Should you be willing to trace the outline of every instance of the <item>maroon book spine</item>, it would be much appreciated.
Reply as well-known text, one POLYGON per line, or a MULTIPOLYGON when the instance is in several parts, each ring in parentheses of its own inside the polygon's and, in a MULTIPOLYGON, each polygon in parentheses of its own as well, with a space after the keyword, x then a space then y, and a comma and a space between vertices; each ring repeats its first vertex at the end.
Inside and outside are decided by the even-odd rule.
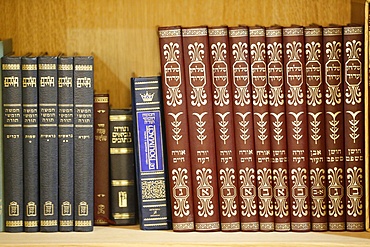
POLYGON ((303 27, 285 27, 283 30, 284 58, 285 79, 286 109, 287 137, 289 141, 287 142, 288 150, 288 157, 290 192, 291 222, 291 231, 307 231, 311 230, 309 189, 308 142, 306 96, 306 87, 304 65, 305 67, 304 49, 304 38, 303 27))
POLYGON ((363 26, 352 26, 350 25, 343 28, 343 48, 344 80, 344 121, 345 173, 346 199, 346 229, 350 231, 363 231, 365 228, 365 217, 364 212, 365 207, 364 190, 365 185, 364 182, 365 156, 364 115, 364 97, 363 66, 363 46, 364 39, 363 26))
POLYGON ((325 139, 325 112, 324 93, 323 70, 323 55, 322 32, 322 28, 318 26, 312 26, 305 28, 305 43, 306 65, 307 100, 307 101, 309 146, 309 161, 310 179, 311 219, 312 231, 327 231, 327 214, 326 169, 325 152, 326 154, 325 139))
POLYGON ((250 74, 249 39, 248 28, 243 26, 229 28, 230 55, 230 65, 232 72, 233 110, 235 141, 236 162, 238 174, 240 221, 242 231, 259 231, 258 202, 256 184, 256 177, 255 154, 254 143, 253 120, 252 95, 251 91, 250 74))
POLYGON ((110 211, 109 198, 109 142, 109 94, 95 94, 94 97, 94 175, 94 225, 109 225, 110 211))
POLYGON ((214 124, 218 178, 219 199, 220 205, 219 209, 220 213, 221 231, 236 231, 240 230, 240 221, 238 205, 237 175, 236 166, 235 145, 232 98, 231 77, 229 63, 230 51, 228 37, 228 30, 226 26, 209 27, 209 41, 210 59, 212 74, 213 110, 214 124))
POLYGON ((172 225, 174 231, 194 231, 194 215, 192 185, 192 177, 189 142, 188 120, 187 113, 184 71, 183 51, 181 31, 181 27, 177 26, 159 27, 160 56, 162 76, 162 85, 164 108, 164 114, 168 163, 171 198, 172 216, 172 225))
POLYGON ((269 111, 268 92, 269 90, 267 78, 265 30, 263 27, 250 27, 249 30, 250 52, 250 60, 252 92, 253 118, 254 126, 256 167, 257 175, 257 188, 259 212, 260 230, 263 231, 273 231, 274 229, 273 191, 272 171, 271 167, 270 138, 269 111))
POLYGON ((208 28, 203 26, 198 27, 190 27, 182 29, 185 78, 186 97, 189 128, 189 138, 192 169, 193 185, 194 205, 195 231, 215 231, 220 230, 219 215, 219 208, 217 176, 214 126, 213 113, 212 90, 212 83, 208 37, 208 28))
POLYGON ((325 123, 326 143, 327 181, 328 185, 327 189, 328 195, 328 216, 329 230, 336 231, 340 231, 345 230, 345 207, 344 168, 344 130, 343 123, 344 119, 343 112, 343 104, 342 61, 342 26, 323 27, 323 46, 325 50, 324 54, 325 88, 325 123))
POLYGON ((283 56, 282 33, 282 28, 277 26, 276 26, 266 28, 266 41, 267 63, 267 77, 269 88, 269 97, 270 131, 271 158, 271 162, 273 177, 274 213, 275 231, 290 231, 289 189, 287 147, 286 116, 285 108, 284 75, 283 56))

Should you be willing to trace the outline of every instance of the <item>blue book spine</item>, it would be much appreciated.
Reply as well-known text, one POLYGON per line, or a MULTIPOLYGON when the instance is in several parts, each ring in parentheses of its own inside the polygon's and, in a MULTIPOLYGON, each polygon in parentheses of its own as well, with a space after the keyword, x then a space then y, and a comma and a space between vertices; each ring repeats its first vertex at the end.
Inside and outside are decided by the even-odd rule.
POLYGON ((161 77, 143 77, 139 78, 132 78, 131 81, 134 135, 135 164, 137 177, 139 222, 142 230, 161 230, 170 229, 172 225, 171 220, 170 205, 169 188, 167 176, 167 166, 164 154, 165 150, 163 126, 163 107, 161 101, 161 77))
POLYGON ((21 84, 22 80, 21 71, 21 57, 6 56, 2 58, 2 67, 3 119, 3 148, 8 151, 3 153, 4 163, 4 199, 5 232, 20 232, 24 230, 23 226, 24 214, 23 187, 23 160, 22 115, 22 89, 21 84))
POLYGON ((24 154, 23 158, 24 174, 24 230, 27 232, 35 232, 39 231, 39 168, 38 123, 38 95, 37 78, 38 74, 37 65, 37 57, 26 56, 21 58, 22 64, 22 90, 23 112, 23 148, 24 154))
MULTIPOLYGON (((4 128, 0 127, 0 232, 2 232, 5 230, 4 211, 5 210, 4 205, 4 172, 3 151, 3 129, 4 128)), ((12 51, 12 39, 8 39, 0 41, 0 58, 11 53, 12 51)), ((4 114, 0 114, 0 124, 2 127, 3 121, 3 115, 4 114)), ((2 88, 0 85, 0 102, 2 102, 2 88)), ((0 69, 0 78, 2 81, 2 70, 0 69)), ((2 108, 3 106, 4 105, 0 104, 1 112, 2 113, 3 112, 2 108)), ((1 58, 0 60, 0 68, 1 68, 1 58)))
POLYGON ((94 176, 94 134, 93 127, 94 77, 94 58, 91 56, 80 56, 74 58, 74 138, 74 157, 75 161, 74 174, 74 187, 75 203, 74 207, 75 219, 74 230, 80 232, 93 231, 94 217, 93 213, 94 205, 94 192, 93 188, 94 176))
POLYGON ((58 231, 58 146, 58 113, 57 100, 58 96, 57 85, 57 57, 53 56, 40 56, 38 59, 39 85, 39 136, 40 174, 40 231, 47 232, 53 232, 58 231))
POLYGON ((74 113, 73 74, 73 57, 58 57, 58 146, 59 155, 58 153, 59 161, 59 231, 66 232, 73 231, 74 221, 74 164, 74 140, 73 136, 74 130, 74 113))

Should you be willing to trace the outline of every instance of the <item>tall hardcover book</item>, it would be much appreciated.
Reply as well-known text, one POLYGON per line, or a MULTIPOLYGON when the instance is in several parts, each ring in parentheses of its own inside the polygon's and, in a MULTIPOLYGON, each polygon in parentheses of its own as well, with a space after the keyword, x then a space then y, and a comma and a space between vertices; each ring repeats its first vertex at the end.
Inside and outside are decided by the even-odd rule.
POLYGON ((327 174, 328 210, 328 230, 337 231, 345 230, 345 191, 344 150, 344 129, 343 96, 343 74, 342 69, 343 63, 342 52, 343 48, 342 43, 342 26, 329 26, 323 28, 323 44, 325 51, 324 55, 325 89, 325 117, 326 149, 327 174))
POLYGON ((187 102, 187 114, 190 132, 189 130, 190 149, 192 169, 193 185, 194 204, 195 226, 195 231, 216 231, 220 229, 219 205, 218 195, 217 172, 215 146, 215 139, 213 113, 212 90, 212 83, 208 37, 208 29, 204 26, 198 27, 188 27, 182 29, 184 62, 185 72, 185 83, 187 102))
MULTIPOLYGON (((2 232, 5 230, 4 227, 5 226, 4 217, 5 208, 4 203, 4 173, 3 146, 3 110, 1 110, 0 119, 0 126, 1 124, 0 131, 0 155, 1 153, 0 160, 0 172, 0 185, 0 232, 2 232)), ((1 58, 2 57, 9 54, 13 51, 12 46, 12 39, 8 39, 4 40, 0 40, 0 68, 1 68, 1 58)), ((2 86, 0 88, 0 102, 2 102, 2 86)), ((0 78, 2 81, 2 69, 1 69, 0 70, 0 78)), ((3 107, 2 103, 0 105, 1 109, 3 107)))
POLYGON ((195 229, 194 222, 194 210, 192 188, 192 172, 190 156, 190 149, 189 134, 187 112, 187 102, 185 88, 185 81, 183 55, 183 49, 181 31, 181 27, 176 26, 170 27, 160 27, 158 31, 159 33, 160 55, 162 78, 162 91, 166 137, 170 189, 171 195, 172 225, 173 231, 192 231, 195 229))
POLYGON ((38 82, 39 98, 39 156, 40 162, 39 166, 40 172, 40 231, 49 232, 53 232, 58 231, 59 203, 58 202, 58 120, 58 96, 57 77, 57 56, 38 56, 38 68, 39 78, 38 82))
POLYGON ((167 174, 167 166, 165 154, 165 139, 163 128, 163 109, 161 91, 161 77, 156 76, 154 77, 143 77, 131 78, 132 105, 133 109, 133 132, 134 140, 135 160, 136 174, 138 194, 138 201, 139 221, 141 229, 146 230, 151 230, 170 229, 172 225, 171 220, 169 189, 167 174))
POLYGON ((218 177, 219 201, 220 205, 219 209, 220 213, 221 231, 236 231, 240 230, 239 203, 237 184, 237 171, 235 149, 235 142, 233 116, 232 86, 230 68, 230 50, 228 36, 228 29, 225 25, 218 27, 209 27, 209 41, 210 59, 212 75, 213 107, 213 113, 215 133, 216 157, 218 177))
POLYGON ((249 30, 251 73, 252 94, 253 114, 255 145, 256 166, 257 176, 257 191, 258 197, 260 229, 262 231, 274 231, 273 188, 271 160, 270 139, 269 104, 268 97, 269 87, 267 77, 266 54, 266 35, 265 28, 256 26, 257 27, 250 27, 249 30))
POLYGON ((38 112, 38 89, 37 82, 38 78, 37 57, 29 55, 21 57, 22 83, 22 96, 23 118, 23 148, 24 156, 23 154, 24 194, 24 230, 27 232, 34 232, 39 231, 40 208, 39 201, 39 148, 38 121, 39 117, 38 112))
POLYGON ((242 231, 259 231, 258 199, 256 185, 256 176, 255 157, 253 125, 253 119, 252 98, 249 67, 250 63, 249 44, 249 35, 247 26, 239 26, 237 27, 229 27, 229 32, 230 52, 233 56, 230 56, 230 66, 232 73, 233 113, 234 123, 236 160, 239 197, 240 222, 242 231))
POLYGON ((94 134, 93 125, 94 79, 94 56, 75 56, 74 59, 74 161, 74 231, 83 232, 93 231, 94 215, 93 211, 94 207, 94 191, 93 187, 94 175, 94 134))
POLYGON ((291 231, 307 231, 311 230, 309 190, 308 144, 306 97, 306 82, 304 66, 305 66, 304 47, 304 31, 302 27, 291 26, 283 28, 284 59, 285 79, 286 109, 287 139, 288 157, 290 193, 291 227, 291 231))
POLYGON ((137 223, 137 193, 135 181, 135 167, 133 141, 133 126, 132 111, 129 107, 128 109, 111 109, 109 114, 110 142, 110 206, 112 219, 116 225, 132 225, 137 223))
POLYGON ((365 152, 364 146, 365 142, 364 129, 364 88, 363 65, 364 59, 363 45, 364 39, 363 26, 353 25, 348 25, 343 28, 343 45, 345 49, 343 53, 344 75, 344 97, 343 101, 344 105, 344 129, 345 171, 346 201, 346 229, 350 231, 363 231, 365 228, 365 201, 364 190, 365 186, 364 179, 365 160, 364 156, 365 152))
POLYGON ((23 226, 24 214, 23 185, 23 149, 22 110, 22 92, 21 57, 17 56, 4 56, 2 59, 2 96, 3 118, 3 150, 8 150, 7 152, 3 152, 4 170, 4 209, 5 231, 10 232, 20 232, 24 230, 23 226))
POLYGON ((58 176, 59 186, 59 231, 64 232, 73 231, 74 221, 74 214, 73 210, 74 206, 74 110, 73 75, 73 56, 59 56, 58 59, 58 115, 58 144, 59 172, 58 176))
POLYGON ((109 225, 110 213, 110 178, 109 174, 110 170, 109 148, 110 144, 109 133, 109 94, 94 94, 94 225, 109 225))
MULTIPOLYGON (((364 75, 363 79, 364 87, 364 123, 365 127, 364 132, 365 136, 369 136, 370 129, 369 128, 369 85, 368 87, 369 79, 369 73, 370 71, 369 62, 370 34, 370 12, 369 10, 370 0, 365 0, 365 10, 364 45, 364 75)), ((364 191, 365 199, 365 225, 366 231, 369 231, 370 217, 369 207, 370 205, 369 180, 370 176, 369 169, 370 158, 365 158, 365 193, 364 191)), ((368 141, 365 141, 365 149, 364 153, 365 157, 368 157, 370 152, 370 146, 368 141)))
POLYGON ((271 162, 273 181, 274 211, 274 224, 275 231, 289 231, 290 229, 289 180, 288 164, 286 119, 285 102, 284 67, 283 62, 283 52, 282 27, 276 26, 266 27, 267 78, 269 89, 268 95, 269 99, 270 134, 271 156, 271 162))
POLYGON ((323 59, 324 53, 322 39, 322 28, 319 26, 312 25, 305 28, 305 43, 306 65, 307 101, 308 124, 309 144, 308 142, 309 150, 310 190, 311 212, 311 223, 313 231, 327 231, 327 185, 326 181, 327 173, 325 155, 326 151, 325 140, 326 136, 325 129, 325 98, 323 74, 323 59))

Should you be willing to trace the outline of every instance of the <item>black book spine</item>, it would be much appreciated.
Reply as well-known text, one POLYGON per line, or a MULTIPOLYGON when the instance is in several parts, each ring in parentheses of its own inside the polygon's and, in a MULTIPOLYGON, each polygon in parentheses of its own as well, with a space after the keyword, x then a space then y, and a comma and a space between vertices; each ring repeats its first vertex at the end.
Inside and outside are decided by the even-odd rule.
POLYGON ((129 225, 136 224, 137 220, 137 199, 135 181, 135 169, 133 147, 133 143, 132 130, 133 126, 132 119, 132 113, 131 109, 111 109, 109 118, 110 124, 110 177, 111 215, 117 226, 118 225, 129 225))
POLYGON ((59 177, 59 231, 66 232, 73 231, 73 223, 74 215, 73 211, 74 199, 74 190, 73 186, 74 180, 74 172, 73 168, 74 156, 73 136, 74 128, 74 109, 73 105, 74 101, 73 94, 73 57, 58 57, 58 127, 59 177))
POLYGON ((38 59, 39 83, 39 135, 40 173, 40 231, 47 232, 53 232, 58 231, 58 137, 58 113, 57 100, 58 96, 57 85, 57 57, 51 56, 40 56, 38 59))
POLYGON ((23 200, 23 149, 22 126, 22 112, 21 61, 21 57, 2 57, 2 87, 3 93, 2 97, 3 101, 3 146, 4 150, 12 150, 3 153, 4 165, 4 185, 5 227, 5 231, 10 232, 19 232, 23 231, 23 223, 24 215, 23 211, 24 207, 23 200))
POLYGON ((74 143, 74 166, 74 198, 75 202, 74 209, 75 218, 74 231, 85 232, 93 230, 94 218, 93 212, 94 206, 94 192, 93 188, 94 166, 94 134, 93 127, 94 77, 94 58, 91 56, 79 56, 74 58, 74 143))
POLYGON ((39 166, 38 143, 38 95, 37 78, 38 74, 37 65, 37 57, 26 56, 21 59, 22 64, 21 68, 22 72, 22 94, 23 116, 23 148, 24 154, 23 158, 24 174, 24 205, 25 209, 24 216, 24 230, 27 232, 34 232, 39 231, 39 166))

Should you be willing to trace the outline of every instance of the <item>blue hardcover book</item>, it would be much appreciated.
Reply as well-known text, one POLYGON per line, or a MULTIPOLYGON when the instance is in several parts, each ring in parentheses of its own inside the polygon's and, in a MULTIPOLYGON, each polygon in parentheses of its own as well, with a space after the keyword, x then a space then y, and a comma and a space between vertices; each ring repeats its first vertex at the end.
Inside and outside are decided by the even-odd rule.
POLYGON ((4 56, 2 59, 2 72, 3 114, 3 148, 8 151, 3 153, 4 163, 4 207, 5 231, 12 232, 20 232, 24 230, 23 226, 24 214, 23 187, 23 154, 22 121, 22 88, 21 83, 22 79, 21 72, 21 57, 17 56, 4 56))
POLYGON ((166 176, 167 166, 164 154, 165 152, 163 125, 163 116, 161 90, 161 77, 140 77, 138 78, 131 78, 132 103, 133 113, 133 125, 136 174, 137 178, 138 198, 138 205, 140 228, 144 230, 159 230, 170 229, 172 224, 171 222, 170 203, 168 180, 166 176))
POLYGON ((94 135, 93 127, 94 77, 94 58, 91 56, 79 56, 74 58, 74 144, 74 201, 74 214, 75 219, 74 230, 81 232, 92 231, 94 223, 94 214, 93 216, 94 202, 93 198, 94 196, 94 135))
POLYGON ((58 96, 57 79, 57 56, 38 56, 39 90, 39 156, 40 162, 39 166, 40 172, 40 231, 45 232, 53 232, 58 231, 58 146, 58 111, 57 100, 58 96))
POLYGON ((38 90, 37 83, 38 77, 37 60, 37 56, 24 56, 21 60, 22 64, 21 68, 22 74, 22 83, 23 129, 23 150, 24 154, 23 158, 24 176, 24 230, 27 232, 35 232, 39 231, 39 182, 39 153, 38 116, 38 90))
MULTIPOLYGON (((4 209, 5 211, 4 204, 4 174, 3 149, 3 129, 4 128, 0 127, 0 232, 2 232, 5 230, 4 225, 5 227, 4 216, 4 209)), ((0 58, 11 53, 12 51, 12 39, 7 39, 5 40, 1 40, 0 43, 0 58)), ((3 123, 3 114, 0 114, 0 125, 4 124, 3 123)), ((3 102, 2 101, 2 87, 0 87, 0 102, 3 102)), ((0 78, 2 78, 2 70, 0 69, 0 78)), ((0 67, 1 69, 1 58, 0 60, 0 67)), ((2 108, 2 103, 1 103, 0 108, 2 108)))
POLYGON ((59 173, 59 231, 66 232, 73 231, 74 221, 73 207, 74 203, 74 164, 73 166, 74 158, 74 140, 73 136, 74 130, 74 110, 73 103, 74 105, 73 82, 73 57, 68 57, 60 56, 58 59, 58 110, 59 114, 58 123, 59 173))

